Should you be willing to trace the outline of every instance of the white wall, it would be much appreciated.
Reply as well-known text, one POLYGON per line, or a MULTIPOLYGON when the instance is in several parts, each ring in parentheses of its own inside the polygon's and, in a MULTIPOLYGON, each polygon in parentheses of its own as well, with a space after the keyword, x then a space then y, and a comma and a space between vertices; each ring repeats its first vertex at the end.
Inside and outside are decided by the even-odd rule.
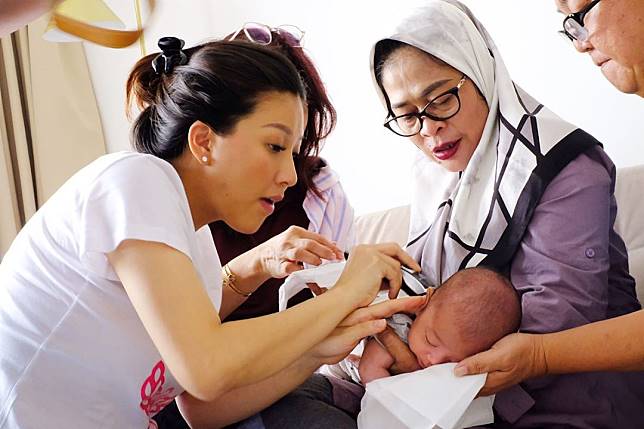
MULTIPOLYGON (((183 38, 190 45, 204 39, 222 36, 237 29, 245 21, 256 21, 272 25, 295 24, 306 31, 304 42, 307 51, 316 62, 338 111, 338 126, 326 143, 323 154, 342 177, 344 186, 358 214, 408 203, 409 163, 414 150, 410 143, 393 135, 380 124, 385 114, 373 88, 368 65, 370 47, 395 21, 420 0, 395 2, 330 0, 325 1, 277 0, 270 2, 258 0, 159 0, 160 6, 146 34, 147 52, 155 51, 159 36, 173 35, 183 38)), ((562 18, 557 14, 552 0, 465 0, 494 37, 514 80, 534 96, 566 119, 584 128, 602 141, 618 167, 644 163, 644 99, 619 93, 606 81, 588 58, 575 52, 572 45, 556 34, 562 18)), ((123 114, 124 85, 128 70, 141 54, 138 46, 118 51, 88 45, 86 48, 109 150, 128 149, 128 125, 123 114)), ((134 25, 133 0, 107 1, 130 27, 134 25)))

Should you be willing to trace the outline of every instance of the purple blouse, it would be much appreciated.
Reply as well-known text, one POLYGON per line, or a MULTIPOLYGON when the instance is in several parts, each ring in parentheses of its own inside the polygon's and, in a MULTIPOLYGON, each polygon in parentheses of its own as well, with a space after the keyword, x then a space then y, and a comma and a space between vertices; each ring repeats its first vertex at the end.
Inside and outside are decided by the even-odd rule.
MULTIPOLYGON (((511 281, 521 296, 523 316, 520 331, 531 333, 543 333, 559 331, 638 310, 640 305, 636 297, 634 280, 628 273, 628 259, 624 242, 614 229, 617 207, 614 195, 615 167, 604 151, 598 148, 581 155, 562 170, 546 189, 510 267, 511 281)), ((497 394, 494 407, 497 418, 494 427, 533 428, 569 427, 582 428, 644 428, 644 373, 601 373, 597 372, 543 377, 527 381, 497 394)))

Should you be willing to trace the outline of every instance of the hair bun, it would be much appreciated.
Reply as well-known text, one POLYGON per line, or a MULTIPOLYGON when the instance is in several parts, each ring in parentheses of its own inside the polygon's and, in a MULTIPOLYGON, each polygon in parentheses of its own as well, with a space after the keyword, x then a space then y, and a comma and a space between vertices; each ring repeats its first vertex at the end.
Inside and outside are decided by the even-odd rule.
POLYGON ((164 54, 168 55, 169 54, 175 53, 181 50, 185 46, 185 41, 175 37, 169 36, 160 38, 158 42, 158 46, 164 54))
POLYGON ((186 55, 182 50, 185 44, 185 41, 176 37, 168 36, 159 39, 158 46, 161 50, 163 52, 155 57, 152 62, 152 67, 157 74, 169 74, 175 66, 186 64, 188 60, 186 55))

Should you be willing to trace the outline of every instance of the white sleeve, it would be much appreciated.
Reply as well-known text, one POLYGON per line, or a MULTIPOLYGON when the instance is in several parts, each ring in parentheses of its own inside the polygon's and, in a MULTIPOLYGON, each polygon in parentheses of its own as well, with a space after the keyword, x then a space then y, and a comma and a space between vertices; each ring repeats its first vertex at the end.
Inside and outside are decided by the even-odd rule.
POLYGON ((123 240, 133 239, 163 243, 184 253, 191 258, 191 244, 195 239, 194 227, 184 189, 178 176, 170 165, 163 165, 161 160, 156 161, 142 157, 133 157, 120 160, 109 167, 89 186, 86 194, 82 196, 78 228, 79 256, 84 265, 92 272, 112 280, 118 280, 105 255, 116 249, 123 240))

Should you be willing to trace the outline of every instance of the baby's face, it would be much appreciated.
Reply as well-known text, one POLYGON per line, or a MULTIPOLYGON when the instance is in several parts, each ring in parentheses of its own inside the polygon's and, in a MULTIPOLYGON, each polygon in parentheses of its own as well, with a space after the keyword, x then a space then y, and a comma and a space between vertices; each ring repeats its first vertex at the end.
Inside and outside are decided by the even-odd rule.
POLYGON ((411 350, 417 357, 419 365, 423 368, 443 363, 452 362, 457 362, 468 356, 468 351, 464 343, 460 338, 460 334, 457 329, 450 311, 440 311, 440 306, 431 306, 422 310, 411 326, 408 338, 408 342, 411 350))

